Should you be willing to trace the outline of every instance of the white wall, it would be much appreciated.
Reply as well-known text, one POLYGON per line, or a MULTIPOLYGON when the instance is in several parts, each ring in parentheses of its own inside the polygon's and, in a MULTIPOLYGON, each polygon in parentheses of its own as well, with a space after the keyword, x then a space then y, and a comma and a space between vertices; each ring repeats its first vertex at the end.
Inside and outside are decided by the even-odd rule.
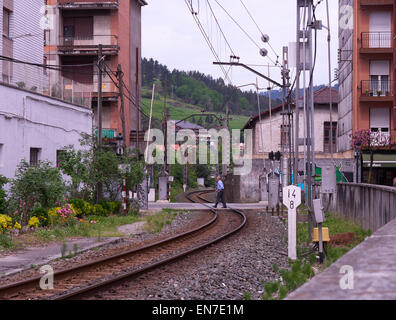
MULTIPOLYGON (((254 149, 256 154, 268 153, 268 152, 281 150, 281 135, 280 133, 282 121, 282 117, 281 112, 276 112, 272 114, 272 121, 269 116, 263 117, 261 123, 263 142, 264 140, 264 150, 259 146, 260 136, 260 130, 259 132, 260 123, 257 122, 254 129, 255 133, 254 149), (272 122, 272 142, 271 139, 271 135, 270 130, 271 124, 272 122)), ((323 152, 324 136, 324 123, 330 121, 329 107, 322 107, 316 105, 315 108, 314 120, 315 124, 314 131, 315 129, 315 137, 314 141, 315 145, 315 152, 323 152)), ((304 127, 303 114, 300 114, 299 131, 299 136, 304 137, 304 127)), ((337 110, 334 106, 332 117, 333 122, 337 122, 338 119, 337 110)), ((303 147, 301 147, 299 152, 303 152, 303 147)))
POLYGON ((12 178, 21 159, 30 160, 30 148, 41 148, 40 160, 49 160, 55 167, 56 163, 56 151, 61 150, 68 145, 74 145, 77 149, 80 145, 79 140, 81 137, 81 133, 92 133, 92 110, 65 103, 55 99, 14 88, 3 85, 0 85, 0 145, 2 145, 0 164, 0 173, 8 178, 12 178))

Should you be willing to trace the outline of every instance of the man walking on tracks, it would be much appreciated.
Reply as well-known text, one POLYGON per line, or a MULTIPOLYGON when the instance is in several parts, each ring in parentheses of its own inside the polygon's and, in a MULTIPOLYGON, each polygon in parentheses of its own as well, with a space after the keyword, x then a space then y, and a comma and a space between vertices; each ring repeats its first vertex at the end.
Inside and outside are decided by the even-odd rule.
POLYGON ((216 191, 217 195, 216 199, 216 203, 214 207, 215 208, 217 208, 218 203, 219 203, 221 199, 221 201, 223 204, 223 208, 227 208, 226 203, 224 197, 224 185, 222 181, 220 176, 219 176, 216 178, 217 182, 217 186, 216 191))

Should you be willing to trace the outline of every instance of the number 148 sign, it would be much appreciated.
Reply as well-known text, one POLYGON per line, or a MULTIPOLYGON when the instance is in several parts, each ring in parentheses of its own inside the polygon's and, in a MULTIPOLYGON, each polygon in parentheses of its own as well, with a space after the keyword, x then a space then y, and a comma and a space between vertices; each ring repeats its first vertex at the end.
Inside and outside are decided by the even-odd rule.
POLYGON ((295 186, 289 186, 284 188, 283 189, 283 203, 288 209, 288 257, 293 260, 297 259, 296 246, 297 238, 296 240, 297 216, 296 218, 297 212, 297 208, 301 203, 301 189, 295 186))
POLYGON ((293 186, 288 186, 283 189, 283 203, 287 208, 291 210, 295 210, 301 203, 301 190, 299 187, 293 186))

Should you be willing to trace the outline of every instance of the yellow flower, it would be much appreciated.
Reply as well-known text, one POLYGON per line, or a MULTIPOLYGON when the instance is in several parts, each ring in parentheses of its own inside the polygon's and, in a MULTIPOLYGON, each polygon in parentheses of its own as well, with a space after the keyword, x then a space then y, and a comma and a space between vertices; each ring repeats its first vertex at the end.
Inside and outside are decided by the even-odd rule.
POLYGON ((34 217, 31 217, 28 223, 29 228, 30 227, 37 228, 39 224, 39 219, 37 217, 33 216, 34 217))
POLYGON ((14 226, 14 229, 18 230, 21 229, 21 226, 17 221, 14 226))

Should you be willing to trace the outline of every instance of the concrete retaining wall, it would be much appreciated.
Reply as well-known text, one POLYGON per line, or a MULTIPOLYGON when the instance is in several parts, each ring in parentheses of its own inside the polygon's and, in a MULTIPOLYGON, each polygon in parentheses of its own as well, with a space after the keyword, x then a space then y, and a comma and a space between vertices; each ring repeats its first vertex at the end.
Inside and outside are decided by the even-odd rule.
POLYGON ((374 232, 378 229, 392 220, 396 218, 396 188, 376 185, 340 183, 337 188, 337 213, 342 217, 359 222, 364 229, 374 232))

